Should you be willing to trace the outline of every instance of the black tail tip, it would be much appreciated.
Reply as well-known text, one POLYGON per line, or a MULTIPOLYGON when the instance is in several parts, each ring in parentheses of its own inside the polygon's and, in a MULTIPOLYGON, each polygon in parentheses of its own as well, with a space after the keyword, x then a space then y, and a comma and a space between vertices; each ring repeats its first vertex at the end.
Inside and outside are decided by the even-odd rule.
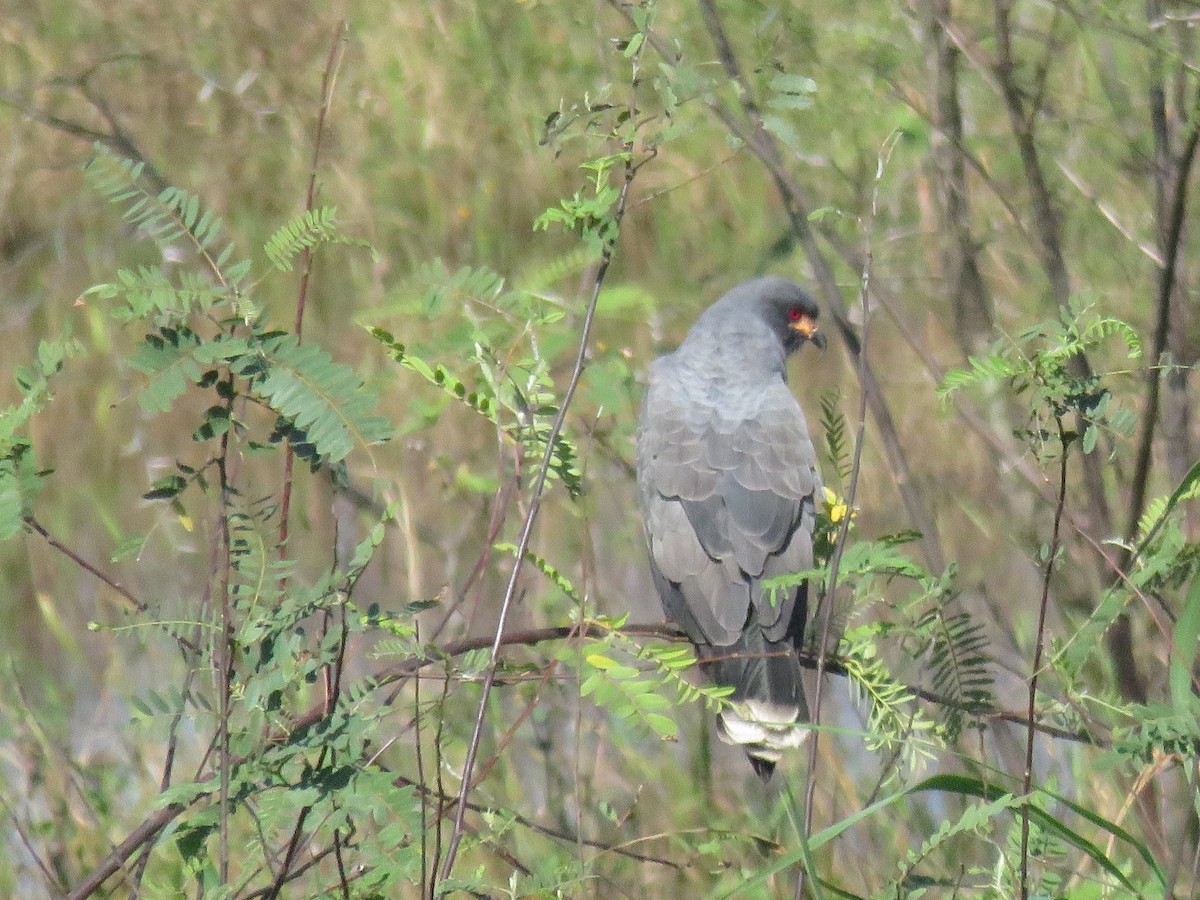
POLYGON ((776 762, 751 755, 748 758, 757 776, 765 783, 769 782, 776 768, 776 762))

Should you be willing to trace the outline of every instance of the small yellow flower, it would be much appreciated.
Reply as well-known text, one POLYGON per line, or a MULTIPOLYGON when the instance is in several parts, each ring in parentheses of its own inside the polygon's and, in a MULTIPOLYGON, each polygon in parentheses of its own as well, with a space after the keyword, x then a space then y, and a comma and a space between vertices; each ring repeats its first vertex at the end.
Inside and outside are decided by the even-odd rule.
POLYGON ((830 522, 836 525, 849 514, 852 520, 856 517, 856 510, 852 510, 844 499, 840 497, 828 486, 823 487, 824 492, 823 505, 830 522))

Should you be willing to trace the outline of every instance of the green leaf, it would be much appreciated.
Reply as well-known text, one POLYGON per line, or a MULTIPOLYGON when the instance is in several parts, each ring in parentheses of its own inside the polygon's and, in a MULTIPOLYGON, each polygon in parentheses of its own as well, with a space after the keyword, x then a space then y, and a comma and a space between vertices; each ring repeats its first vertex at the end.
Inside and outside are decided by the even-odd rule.
POLYGON ((675 721, 669 717, 656 713, 646 713, 644 719, 647 723, 658 736, 665 740, 677 740, 678 736, 678 727, 675 721))
POLYGON ((170 475, 158 479, 154 482, 151 490, 143 495, 143 499, 154 500, 173 499, 187 487, 187 481, 180 475, 170 475))
POLYGON ((1089 455, 1095 448, 1099 434, 1099 430, 1094 424, 1090 424, 1085 428, 1081 446, 1082 452, 1089 455))
POLYGON ((336 241, 341 237, 336 220, 336 208, 327 206, 307 211, 284 224, 270 237, 264 246, 264 251, 277 270, 290 272, 293 268, 294 257, 304 250, 327 242, 336 241))
POLYGON ((139 405, 148 413, 168 412, 175 400, 183 394, 188 386, 201 378, 201 368, 192 354, 201 346, 201 338, 192 329, 163 327, 158 332, 146 335, 139 349, 129 360, 130 367, 151 377, 138 393, 139 405))
POLYGON ((334 362, 326 351, 312 343, 301 345, 294 335, 274 335, 263 340, 254 348, 256 352, 232 363, 231 367, 239 374, 252 375, 252 389, 283 417, 304 433, 305 438, 327 462, 337 462, 345 458, 355 446, 364 447, 387 440, 393 432, 387 419, 370 414, 376 404, 376 396, 351 368, 334 362))
POLYGON ((772 113, 767 113, 762 116, 764 127, 788 147, 794 150, 800 149, 804 146, 799 133, 786 117, 772 113))
POLYGON ((1169 686, 1172 705, 1178 712, 1184 713, 1193 709, 1194 697, 1191 674, 1197 653, 1197 642, 1200 637, 1200 577, 1194 577, 1174 629, 1174 645, 1169 668, 1169 686))
POLYGON ((0 540, 5 540, 14 536, 22 531, 25 505, 16 463, 13 459, 2 459, 0 463, 0 540))
MULTIPOLYGON (((983 799, 987 805, 974 808, 967 823, 977 825, 1008 809, 1018 808, 1025 802, 1001 790, 997 785, 970 776, 945 774, 931 777, 852 814, 811 837, 805 850, 798 850, 784 855, 746 881, 735 891, 724 896, 732 897, 752 886, 764 883, 774 875, 793 867, 803 859, 807 849, 815 850, 832 841, 852 827, 892 806, 912 794, 924 792, 944 792, 983 799)), ((1133 896, 1144 897, 1120 867, 1115 863, 1094 843, 1068 826, 1057 817, 1033 804, 1028 804, 1030 815, 1045 829, 1052 832, 1088 856, 1133 896)), ((1071 801, 1050 792, 1042 792, 1078 815, 1132 847, 1148 865, 1159 885, 1165 887, 1165 878, 1148 849, 1120 827, 1071 801)), ((942 826, 952 828, 966 820, 960 819, 942 826)))

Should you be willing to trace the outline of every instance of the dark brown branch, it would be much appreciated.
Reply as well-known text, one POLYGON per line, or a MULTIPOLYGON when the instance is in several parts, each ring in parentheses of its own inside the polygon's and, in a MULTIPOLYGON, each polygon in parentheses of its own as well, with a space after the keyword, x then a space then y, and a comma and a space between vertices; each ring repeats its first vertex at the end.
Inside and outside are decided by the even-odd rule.
POLYGON ((943 231, 954 238, 942 243, 942 265, 947 281, 946 291, 953 307, 956 337, 964 356, 977 352, 991 340, 994 327, 992 301, 983 279, 978 260, 978 246, 972 234, 970 198, 965 165, 969 159, 976 169, 982 168, 965 149, 963 118, 959 94, 959 51, 940 23, 951 17, 951 0, 926 0, 925 30, 929 51, 932 134, 931 154, 940 203, 943 231))
MULTIPOLYGON (((164 828, 185 811, 190 804, 175 803, 165 806, 146 819, 119 844, 110 851, 104 858, 67 896, 67 900, 82 900, 91 896, 111 875, 120 870, 133 854, 153 843, 164 828)), ((209 796, 201 794, 196 800, 209 796)))
MULTIPOLYGON (((29 515, 24 518, 24 523, 31 529, 45 539, 50 546, 64 555, 77 565, 104 583, 130 604, 137 611, 143 613, 148 612, 148 607, 134 596, 130 591, 57 539, 33 516, 29 515)), ((194 646, 188 648, 194 650, 194 646)))
MULTIPOLYGON (((1022 786, 1022 794, 1028 799, 1032 792, 1035 728, 1037 687, 1041 671, 1044 648, 1046 619, 1049 602, 1051 580, 1060 545, 1061 526, 1066 497, 1069 447, 1061 418, 1055 417, 1060 454, 1058 496, 1053 521, 1052 536, 1046 561, 1039 604, 1038 619, 1034 637, 1035 643, 1028 690, 1027 718, 1030 724, 1027 730, 1025 764, 1022 786)), ((1023 900, 1028 899, 1028 849, 1030 816, 1029 801, 1022 805, 1020 857, 1020 895, 1023 900)))
POLYGON ((88 83, 89 78, 100 66, 112 60, 129 56, 122 54, 96 64, 79 76, 54 78, 51 83, 55 86, 73 88, 96 110, 109 126, 109 131, 102 131, 79 122, 66 119, 36 107, 32 102, 18 98, 9 91, 0 91, 0 103, 7 104, 33 120, 70 136, 92 144, 99 143, 119 156, 143 164, 142 176, 150 183, 152 191, 156 194, 168 187, 169 183, 139 149, 132 136, 121 124, 106 102, 93 91, 88 83))
MULTIPOLYGON (((1156 317, 1146 381, 1146 397, 1131 488, 1128 518, 1125 533, 1127 547, 1131 545, 1144 509, 1152 457, 1153 440, 1158 416, 1162 375, 1158 367, 1166 350, 1171 322, 1172 297, 1176 289, 1181 239, 1187 212, 1188 183, 1200 141, 1200 119, 1194 121, 1178 161, 1169 161, 1170 151, 1167 143, 1165 110, 1160 87, 1151 94, 1153 129, 1156 139, 1156 158, 1160 159, 1159 191, 1170 204, 1160 203, 1160 215, 1164 216, 1160 224, 1162 265, 1160 269, 1156 306, 1156 317)), ((1121 564, 1124 570, 1131 560, 1129 550, 1123 550, 1121 564)))

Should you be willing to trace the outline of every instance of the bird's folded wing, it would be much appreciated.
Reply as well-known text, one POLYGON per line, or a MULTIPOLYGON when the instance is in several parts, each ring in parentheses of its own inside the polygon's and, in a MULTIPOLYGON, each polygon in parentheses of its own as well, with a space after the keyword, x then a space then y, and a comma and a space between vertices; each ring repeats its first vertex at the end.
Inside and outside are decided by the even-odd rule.
POLYGON ((720 646, 734 640, 744 625, 751 600, 755 602, 759 624, 778 640, 786 630, 797 592, 782 591, 772 600, 760 597, 759 579, 811 566, 812 500, 816 488, 815 453, 801 411, 783 382, 760 397, 754 414, 737 419, 725 415, 689 422, 681 409, 674 407, 667 393, 651 392, 639 446, 643 475, 643 494, 653 561, 666 578, 680 586, 683 600, 707 639, 720 646))

